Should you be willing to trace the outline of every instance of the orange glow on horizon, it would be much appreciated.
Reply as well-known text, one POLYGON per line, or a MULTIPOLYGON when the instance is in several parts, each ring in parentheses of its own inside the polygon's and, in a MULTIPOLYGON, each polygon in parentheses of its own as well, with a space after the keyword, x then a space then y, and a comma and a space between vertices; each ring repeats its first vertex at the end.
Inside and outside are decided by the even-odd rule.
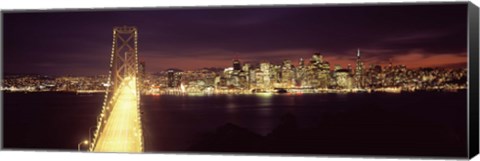
MULTIPOLYGON (((152 57, 145 59, 153 63, 147 62, 152 69, 152 71, 164 70, 170 68, 176 68, 184 70, 191 70, 200 69, 206 67, 216 67, 223 68, 232 66, 232 60, 235 56, 230 53, 223 53, 219 52, 218 55, 205 55, 205 57, 200 56, 184 57, 152 57)), ((395 55, 391 59, 393 65, 405 65, 409 68, 430 67, 440 67, 463 63, 467 64, 468 59, 465 53, 458 53, 436 54, 425 53, 425 54, 416 51, 408 53, 395 55)), ((267 59, 266 60, 279 65, 279 58, 290 59, 294 66, 298 66, 299 60, 302 57, 307 65, 310 59, 313 54, 312 50, 292 50, 290 51, 260 52, 254 54, 254 56, 249 55, 244 57, 238 56, 242 64, 246 62, 260 62, 266 59, 255 59, 255 56, 267 57, 277 60, 278 61, 273 62, 267 59), (292 54, 294 53, 303 53, 301 54, 292 54)), ((355 66, 356 53, 351 53, 350 57, 345 54, 340 54, 343 56, 334 56, 337 54, 325 53, 320 52, 324 55, 324 60, 329 62, 332 70, 337 64, 346 69, 349 63, 353 69, 355 66)), ((362 60, 366 68, 368 68, 370 64, 377 64, 383 66, 389 65, 389 61, 378 57, 369 57, 368 52, 362 52, 362 60)))

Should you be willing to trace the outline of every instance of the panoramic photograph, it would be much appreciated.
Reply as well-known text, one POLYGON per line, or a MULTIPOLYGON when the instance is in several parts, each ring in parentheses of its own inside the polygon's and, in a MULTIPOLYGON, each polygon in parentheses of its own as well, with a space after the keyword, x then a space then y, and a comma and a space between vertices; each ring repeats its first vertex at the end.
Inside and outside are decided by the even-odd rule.
POLYGON ((0 88, 3 96, 3 148, 9 150, 142 153, 192 153, 320 155, 354 155, 464 157, 468 155, 467 122, 467 60, 467 3, 448 3, 442 4, 367 5, 210 7, 120 9, 49 10, 3 11, 3 68, 0 88))

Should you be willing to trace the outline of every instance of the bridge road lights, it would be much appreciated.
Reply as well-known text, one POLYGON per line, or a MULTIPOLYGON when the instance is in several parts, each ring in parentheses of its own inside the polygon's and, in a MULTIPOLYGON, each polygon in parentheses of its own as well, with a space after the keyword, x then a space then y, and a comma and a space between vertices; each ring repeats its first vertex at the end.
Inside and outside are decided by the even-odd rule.
POLYGON ((81 142, 78 144, 78 150, 79 152, 82 144, 87 145, 88 145, 89 141, 87 140, 85 140, 81 142))

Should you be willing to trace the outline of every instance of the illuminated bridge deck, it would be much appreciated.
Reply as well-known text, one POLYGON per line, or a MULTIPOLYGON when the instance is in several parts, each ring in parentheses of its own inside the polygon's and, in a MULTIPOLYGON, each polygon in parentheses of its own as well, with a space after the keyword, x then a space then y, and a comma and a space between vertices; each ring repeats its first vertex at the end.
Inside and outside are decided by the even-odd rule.
POLYGON ((139 121, 140 116, 138 110, 138 103, 137 96, 138 92, 135 87, 136 83, 134 79, 127 77, 122 83, 116 93, 118 95, 104 129, 100 134, 97 142, 93 151, 96 152, 142 152, 142 134, 140 129, 141 125, 139 121))

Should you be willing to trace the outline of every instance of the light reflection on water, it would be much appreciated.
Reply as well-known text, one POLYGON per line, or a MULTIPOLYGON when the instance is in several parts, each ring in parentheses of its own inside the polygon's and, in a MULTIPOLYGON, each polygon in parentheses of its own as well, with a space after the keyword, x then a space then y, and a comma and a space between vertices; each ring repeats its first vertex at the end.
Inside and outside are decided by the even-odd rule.
POLYGON ((254 95, 257 96, 259 103, 256 105, 263 107, 261 106, 266 107, 267 107, 272 105, 272 99, 274 94, 270 93, 259 93, 254 95))
MULTIPOLYGON (((142 96, 142 120, 145 130, 145 138, 149 151, 172 150, 181 150, 187 148, 195 138, 206 132, 211 132, 228 122, 245 128, 259 134, 265 135, 278 126, 282 115, 289 113, 295 116, 300 127, 313 127, 318 125, 326 116, 339 117, 341 113, 348 112, 355 108, 359 112, 366 111, 367 116, 376 117, 375 110, 379 109, 417 118, 437 123, 456 132, 464 130, 465 117, 466 97, 466 92, 449 93, 421 92, 390 94, 379 93, 337 94, 266 94, 244 95, 208 95, 202 96, 174 95, 142 96)), ((95 124, 104 96, 100 94, 88 95, 80 95, 60 93, 5 93, 4 98, 4 110, 5 114, 4 131, 5 147, 32 147, 40 145, 44 147, 77 150, 71 143, 85 138, 89 128, 95 124), (51 128, 53 124, 59 130, 54 130, 47 133, 38 133, 31 135, 33 131, 40 131, 51 128)))

